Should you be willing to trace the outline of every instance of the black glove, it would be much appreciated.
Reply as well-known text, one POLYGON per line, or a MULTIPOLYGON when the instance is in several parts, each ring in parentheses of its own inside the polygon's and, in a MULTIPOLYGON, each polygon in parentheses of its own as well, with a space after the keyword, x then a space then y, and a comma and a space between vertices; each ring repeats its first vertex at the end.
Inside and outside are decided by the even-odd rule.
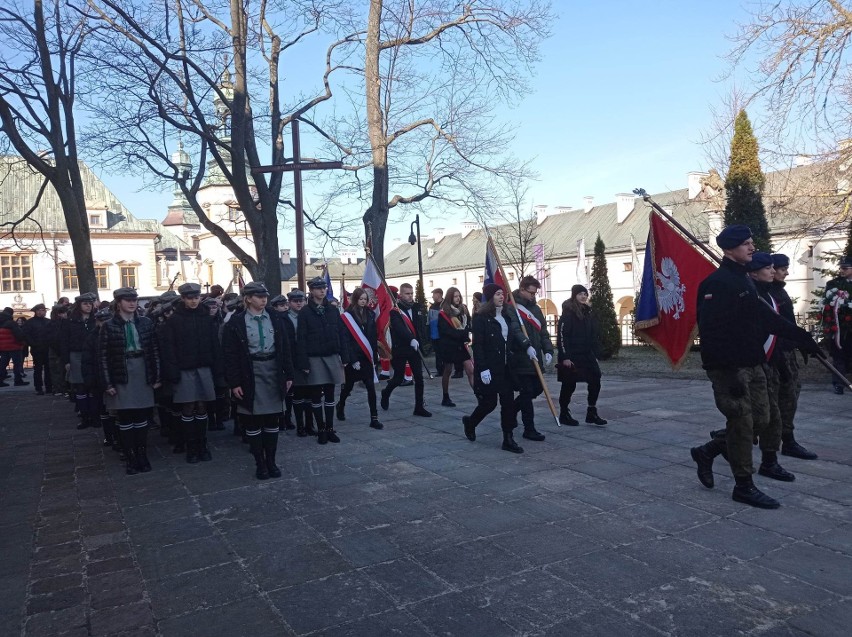
POLYGON ((809 340, 803 344, 801 348, 804 353, 812 355, 816 357, 822 357, 822 350, 817 342, 813 338, 809 337, 809 340))

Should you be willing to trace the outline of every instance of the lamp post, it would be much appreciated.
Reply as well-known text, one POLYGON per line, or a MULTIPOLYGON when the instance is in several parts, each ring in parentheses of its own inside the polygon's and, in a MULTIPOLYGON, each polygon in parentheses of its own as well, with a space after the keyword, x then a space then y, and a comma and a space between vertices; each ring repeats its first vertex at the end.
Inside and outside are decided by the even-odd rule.
POLYGON ((410 229, 411 231, 408 240, 410 245, 417 245, 418 261, 418 272, 420 285, 425 297, 425 290, 423 280, 423 272, 422 251, 420 233, 420 229, 419 214, 417 214, 414 222, 411 223, 410 229), (415 225, 416 227, 416 235, 415 232, 415 225))

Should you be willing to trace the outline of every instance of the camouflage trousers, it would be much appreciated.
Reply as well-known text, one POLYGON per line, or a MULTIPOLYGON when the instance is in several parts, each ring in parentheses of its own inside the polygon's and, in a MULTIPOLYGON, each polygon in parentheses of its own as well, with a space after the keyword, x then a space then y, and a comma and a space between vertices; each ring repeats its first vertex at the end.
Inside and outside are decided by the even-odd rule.
POLYGON ((763 365, 751 367, 707 370, 707 377, 711 380, 716 406, 726 419, 726 442, 728 457, 732 472, 735 477, 747 477, 754 473, 752 458, 753 441, 756 436, 767 444, 775 438, 770 430, 770 404, 767 375, 763 365))
POLYGON ((783 441, 793 439, 794 421, 801 389, 801 383, 799 377, 799 366, 795 350, 783 352, 785 370, 782 370, 778 393, 778 404, 782 426, 781 436, 783 441))

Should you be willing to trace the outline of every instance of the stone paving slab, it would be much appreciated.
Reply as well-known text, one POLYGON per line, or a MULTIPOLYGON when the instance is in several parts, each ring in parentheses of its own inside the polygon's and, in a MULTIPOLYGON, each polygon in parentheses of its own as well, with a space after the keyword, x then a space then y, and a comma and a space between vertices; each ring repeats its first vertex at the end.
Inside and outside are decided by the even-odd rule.
MULTIPOLYGON (((690 635, 845 635, 852 620, 852 425, 849 396, 834 396, 823 386, 805 386, 796 431, 801 442, 821 455, 817 462, 780 458, 799 478, 791 484, 754 478, 783 504, 779 511, 758 511, 732 501, 730 472, 719 462, 715 490, 699 486, 688 450, 722 424, 707 381, 605 376, 600 409, 609 426, 555 427, 541 398, 537 403, 538 424, 548 440, 538 443, 519 439, 526 452, 518 456, 501 451, 496 413, 479 426, 475 444, 463 438, 460 419, 475 403, 464 380, 452 381, 456 408, 440 408, 437 380, 426 387, 433 419, 410 418, 411 389, 397 389, 382 432, 369 429, 363 392, 357 390, 347 406, 348 419, 335 426, 344 442, 322 446, 287 432, 279 444, 280 479, 257 482, 246 447, 228 431, 210 433, 214 462, 188 465, 151 431, 152 473, 126 476, 114 452, 103 448, 95 430, 76 431, 71 405, 56 397, 37 397, 29 388, 3 389, 0 405, 0 634, 28 636, 81 635, 220 636, 244 635, 403 636, 690 635)), ((577 391, 575 414, 582 417, 585 392, 577 391)))

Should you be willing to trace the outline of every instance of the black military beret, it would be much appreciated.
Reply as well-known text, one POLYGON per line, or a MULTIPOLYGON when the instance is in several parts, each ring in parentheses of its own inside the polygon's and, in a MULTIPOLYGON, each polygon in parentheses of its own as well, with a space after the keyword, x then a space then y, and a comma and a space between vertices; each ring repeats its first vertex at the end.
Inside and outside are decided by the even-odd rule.
POLYGON ((755 252, 752 256, 752 260, 746 264, 746 271, 751 272, 756 271, 766 267, 771 267, 773 264, 771 254, 764 252, 755 252))
POLYGON ((772 263, 775 268, 784 267, 789 267, 790 261, 788 256, 784 254, 780 253, 776 253, 771 255, 772 259, 772 263))
POLYGON ((723 229, 716 238, 716 242, 719 247, 723 249, 733 249, 740 245, 753 236, 749 227, 744 225, 731 225, 723 229))

